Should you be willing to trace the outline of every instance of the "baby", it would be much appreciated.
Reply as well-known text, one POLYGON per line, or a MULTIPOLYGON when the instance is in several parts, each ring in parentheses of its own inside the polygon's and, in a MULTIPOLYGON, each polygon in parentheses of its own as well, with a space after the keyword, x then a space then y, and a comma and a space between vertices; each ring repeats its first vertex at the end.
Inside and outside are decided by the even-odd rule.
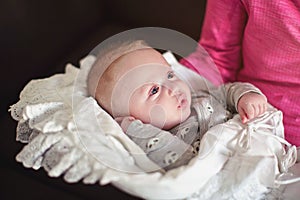
POLYGON ((186 164, 194 156, 198 149, 202 135, 211 127, 224 122, 231 118, 234 113, 238 112, 243 123, 264 113, 267 107, 267 99, 257 88, 250 84, 246 83, 231 83, 215 88, 193 91, 188 84, 176 76, 170 66, 161 53, 150 47, 142 41, 131 41, 122 43, 107 50, 100 53, 88 76, 88 89, 90 94, 95 98, 102 108, 106 110, 120 125, 125 133, 138 145, 143 149, 149 158, 161 167, 167 170, 186 164), (220 94, 225 94, 225 98, 220 94))

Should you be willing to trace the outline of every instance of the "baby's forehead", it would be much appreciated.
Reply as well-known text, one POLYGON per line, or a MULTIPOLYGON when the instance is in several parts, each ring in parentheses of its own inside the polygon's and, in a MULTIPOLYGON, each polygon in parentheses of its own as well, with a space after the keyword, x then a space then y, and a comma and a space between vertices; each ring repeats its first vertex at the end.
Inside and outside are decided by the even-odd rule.
POLYGON ((138 77, 136 76, 149 77, 150 79, 149 75, 154 75, 155 73, 159 74, 170 70, 170 66, 161 54, 157 51, 153 49, 149 48, 147 49, 143 49, 134 51, 124 55, 120 57, 115 61, 114 61, 110 67, 112 69, 108 71, 115 76, 117 80, 126 75, 126 76, 131 75, 133 79, 138 77))
POLYGON ((159 63, 144 63, 146 64, 134 65, 128 67, 124 67, 121 73, 120 72, 120 77, 127 76, 131 76, 132 78, 136 78, 141 77, 151 79, 155 79, 155 77, 163 76, 167 73, 173 69, 168 65, 166 65, 159 63))
POLYGON ((151 48, 146 48, 148 49, 141 49, 133 51, 124 55, 123 55, 115 61, 115 64, 119 65, 120 67, 127 68, 134 68, 143 65, 149 64, 153 64, 164 65, 169 66, 169 65, 165 59, 162 55, 162 54, 155 50, 151 48))
POLYGON ((171 67, 167 65, 163 65, 160 63, 146 63, 148 64, 144 64, 132 67, 125 68, 118 76, 120 77, 114 80, 121 83, 125 85, 123 86, 130 85, 135 86, 139 86, 152 83, 158 83, 163 81, 167 78, 167 74, 173 69, 171 67))

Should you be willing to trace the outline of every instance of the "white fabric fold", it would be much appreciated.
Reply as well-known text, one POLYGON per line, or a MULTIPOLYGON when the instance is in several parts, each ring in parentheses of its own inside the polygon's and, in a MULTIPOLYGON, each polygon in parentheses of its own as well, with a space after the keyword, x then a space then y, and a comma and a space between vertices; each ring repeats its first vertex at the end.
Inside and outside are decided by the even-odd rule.
MULTIPOLYGON (((68 64, 65 73, 29 82, 20 94, 20 100, 10 108, 12 117, 19 122, 17 130, 17 140, 22 142, 27 143, 16 157, 17 162, 22 162, 24 166, 36 169, 43 167, 51 177, 63 176, 67 182, 77 182, 82 180, 86 184, 92 184, 96 183, 105 184, 111 183, 129 193, 147 199, 258 199, 264 197, 269 190, 268 187, 274 185, 274 180, 280 172, 278 163, 283 161, 283 166, 287 169, 294 164, 294 152, 284 152, 280 141, 269 136, 273 130, 281 132, 282 115, 279 111, 271 111, 255 121, 248 128, 242 125, 238 116, 226 123, 210 129, 204 136, 201 142, 199 155, 192 159, 189 164, 166 172, 162 170, 153 171, 158 166, 146 157, 143 151, 124 134, 119 126, 108 113, 103 110, 94 99, 88 96, 86 82, 89 70, 95 60, 95 56, 88 56, 80 61, 80 69, 68 64), (264 116, 270 117, 263 122, 259 122, 264 116), (264 173, 266 167, 270 169, 268 173, 264 173), (274 122, 280 123, 275 127, 274 122), (277 120, 271 121, 277 116, 277 120)), ((193 73, 176 62, 169 52, 165 56, 170 59, 175 72, 180 73, 185 80, 191 79, 190 85, 196 88, 199 81, 208 87, 207 83, 193 73)))

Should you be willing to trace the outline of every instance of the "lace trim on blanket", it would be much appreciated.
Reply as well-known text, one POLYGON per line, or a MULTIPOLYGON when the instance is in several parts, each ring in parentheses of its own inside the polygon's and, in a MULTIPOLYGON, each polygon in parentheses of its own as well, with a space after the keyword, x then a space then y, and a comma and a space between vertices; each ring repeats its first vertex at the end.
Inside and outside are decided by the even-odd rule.
MULTIPOLYGON (((190 195, 190 198, 212 199, 215 190, 217 195, 234 196, 239 200, 261 195, 269 190, 253 177, 245 177, 245 181, 232 183, 228 180, 224 185, 224 179, 231 176, 228 171, 212 172, 199 171, 205 156, 200 158, 195 157, 188 165, 165 172, 157 170, 157 166, 148 159, 140 148, 136 145, 124 134, 119 126, 105 111, 100 108, 95 100, 87 95, 86 81, 89 70, 95 60, 94 56, 88 56, 80 62, 80 69, 68 64, 65 73, 55 75, 45 79, 35 80, 30 81, 20 94, 20 99, 16 104, 12 105, 10 110, 13 118, 18 121, 16 140, 26 144, 16 157, 17 161, 22 162, 25 167, 36 169, 43 167, 51 177, 63 176, 66 181, 71 183, 81 181, 87 184, 99 183, 104 184, 112 183, 130 193, 144 198, 165 196, 169 197, 184 198, 190 195), (135 189, 143 186, 144 192, 135 189)), ((214 168, 221 169, 227 160, 218 154, 224 160, 220 162, 214 161, 214 168)), ((253 169, 253 165, 248 169, 253 169)))

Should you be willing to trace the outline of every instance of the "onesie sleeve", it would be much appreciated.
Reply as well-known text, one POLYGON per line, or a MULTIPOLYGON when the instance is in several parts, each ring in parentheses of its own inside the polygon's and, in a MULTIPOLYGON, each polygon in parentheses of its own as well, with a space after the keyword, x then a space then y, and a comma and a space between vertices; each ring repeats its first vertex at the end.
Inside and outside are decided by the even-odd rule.
POLYGON ((254 92, 262 95, 266 98, 264 94, 256 87, 253 85, 249 83, 239 82, 235 82, 233 83, 228 83, 224 85, 225 95, 227 106, 229 106, 229 108, 234 108, 236 112, 237 110, 237 105, 240 98, 245 94, 249 92, 254 92))
POLYGON ((163 168, 167 170, 181 166, 187 164, 194 155, 192 146, 187 144, 176 136, 167 131, 162 130, 149 124, 144 124, 139 120, 134 120, 129 126, 126 133, 129 137, 132 140, 139 146, 140 146, 150 159, 158 165, 163 168))

